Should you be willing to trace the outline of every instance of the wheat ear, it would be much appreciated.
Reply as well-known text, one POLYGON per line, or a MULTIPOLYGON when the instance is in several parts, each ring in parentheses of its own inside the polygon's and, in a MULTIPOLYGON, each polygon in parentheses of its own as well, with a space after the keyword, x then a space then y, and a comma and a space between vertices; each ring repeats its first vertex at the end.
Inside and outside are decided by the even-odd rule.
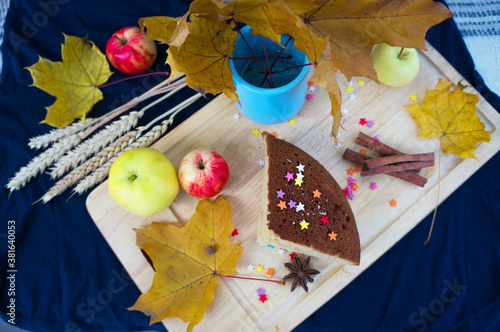
POLYGON ((136 126, 139 119, 144 114, 144 110, 138 111, 140 112, 134 111, 127 115, 120 117, 120 119, 108 125, 103 129, 84 141, 74 149, 68 152, 54 164, 51 170, 51 179, 59 178, 71 169, 75 168, 93 155, 100 151, 125 133, 129 131, 136 126))
POLYGON ((35 157, 26 165, 20 168, 9 181, 5 187, 11 191, 18 190, 23 187, 33 178, 44 171, 63 155, 81 142, 81 137, 77 134, 73 134, 66 137, 53 144, 52 146, 35 157))
POLYGON ((100 120, 99 118, 88 118, 84 121, 75 122, 70 125, 63 128, 59 128, 51 130, 50 132, 45 134, 33 137, 29 140, 28 146, 33 149, 40 149, 48 147, 52 143, 57 141, 64 137, 72 135, 80 132, 90 127, 100 120))
POLYGON ((136 140, 141 135, 142 131, 140 130, 135 130, 124 135, 93 157, 72 171, 54 185, 40 200, 46 203, 55 197, 61 194, 70 187, 82 178, 112 158, 136 140))

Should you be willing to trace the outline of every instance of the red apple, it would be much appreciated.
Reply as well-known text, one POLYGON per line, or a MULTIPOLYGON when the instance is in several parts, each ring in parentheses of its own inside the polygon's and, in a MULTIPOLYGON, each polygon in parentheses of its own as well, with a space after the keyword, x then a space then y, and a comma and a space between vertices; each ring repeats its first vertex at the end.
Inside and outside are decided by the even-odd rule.
POLYGON ((114 33, 112 37, 108 41, 106 47, 106 54, 109 61, 116 69, 124 73, 134 75, 142 73, 146 71, 151 67, 155 60, 157 55, 157 50, 154 41, 149 38, 146 33, 137 27, 125 27, 114 33))
POLYGON ((199 148, 188 153, 181 162, 179 168, 179 181, 182 188, 190 195, 200 198, 210 198, 220 193, 227 183, 230 174, 228 165, 221 155, 211 149, 199 148))

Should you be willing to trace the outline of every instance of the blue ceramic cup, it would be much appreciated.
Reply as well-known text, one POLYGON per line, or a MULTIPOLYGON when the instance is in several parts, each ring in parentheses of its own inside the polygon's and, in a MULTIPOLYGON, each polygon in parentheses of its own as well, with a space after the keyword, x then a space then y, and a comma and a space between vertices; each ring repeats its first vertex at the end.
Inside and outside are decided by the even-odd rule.
MULTIPOLYGON (((248 72, 249 68, 247 67, 248 61, 243 60, 253 56, 246 44, 240 36, 235 45, 235 50, 229 62, 233 77, 233 80, 241 106, 236 104, 243 115, 255 122, 262 124, 276 124, 284 122, 295 116, 300 110, 304 103, 307 91, 307 75, 311 66, 304 66, 295 68, 296 72, 289 77, 290 82, 284 81, 282 86, 271 88, 260 87, 250 83, 244 79, 248 72)), ((259 36, 250 34, 251 28, 247 25, 241 29, 242 34, 256 55, 261 56, 264 54, 261 37, 259 36)), ((294 65, 304 65, 309 63, 307 57, 299 50, 287 46, 281 56, 286 58, 293 58, 294 65)), ((269 60, 271 64, 273 59, 270 54, 277 54, 283 47, 266 38, 263 38, 267 54, 270 56, 269 60)), ((286 42, 283 37, 282 44, 286 42)), ((279 81, 276 76, 274 81, 279 81)))

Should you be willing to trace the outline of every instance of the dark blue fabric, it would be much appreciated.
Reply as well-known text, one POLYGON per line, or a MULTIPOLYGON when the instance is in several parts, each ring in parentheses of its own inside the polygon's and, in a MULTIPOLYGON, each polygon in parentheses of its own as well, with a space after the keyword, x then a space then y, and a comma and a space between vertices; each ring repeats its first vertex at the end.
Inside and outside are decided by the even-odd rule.
MULTIPOLYGON (((60 58, 61 32, 82 37, 87 35, 102 51, 111 33, 126 25, 136 25, 139 17, 158 15, 180 16, 187 10, 188 1, 80 1, 58 0, 26 1, 12 0, 6 23, 5 40, 2 46, 4 66, 0 80, 0 178, 1 190, 0 245, 0 310, 2 319, 7 320, 10 281, 7 277, 7 248, 8 220, 14 220, 16 229, 16 325, 30 330, 41 331, 81 331, 165 330, 161 324, 149 325, 149 319, 140 312, 125 310, 136 301, 139 293, 87 213, 85 206, 86 195, 69 197, 67 193, 45 205, 32 203, 43 195, 52 184, 47 174, 38 177, 21 190, 11 194, 3 187, 12 174, 38 154, 27 147, 28 138, 47 132, 48 126, 39 124, 45 116, 45 108, 55 99, 40 90, 29 86, 32 81, 26 67, 36 62, 39 55, 54 60, 60 58)), ((498 170, 500 159, 498 153, 439 207, 433 235, 429 244, 424 246, 431 219, 430 215, 353 282, 298 327, 295 331, 398 331, 402 330, 423 331, 500 331, 500 176, 498 170)), ((500 110, 499 98, 488 90, 481 78, 474 70, 474 65, 453 21, 449 20, 430 30, 428 39, 496 109, 500 110)), ((141 93, 158 81, 154 78, 136 80, 105 88, 103 101, 94 106, 91 116, 97 116, 141 93)), ((175 105, 193 93, 187 89, 162 106, 147 112, 143 122, 155 116, 168 105, 175 105)), ((202 99, 176 120, 177 124, 208 101, 202 99)), ((160 57, 153 69, 160 70, 164 61, 164 49, 160 49, 160 57)), ((116 72, 111 81, 125 77, 116 72)))

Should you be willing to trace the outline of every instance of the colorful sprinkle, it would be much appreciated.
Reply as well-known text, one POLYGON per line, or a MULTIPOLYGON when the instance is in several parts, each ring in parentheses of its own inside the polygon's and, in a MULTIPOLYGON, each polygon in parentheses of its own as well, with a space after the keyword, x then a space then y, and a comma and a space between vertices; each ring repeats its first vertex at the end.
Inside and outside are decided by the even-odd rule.
POLYGON ((312 101, 314 98, 314 94, 308 94, 307 93, 306 98, 308 101, 312 101))
POLYGON ((296 207, 296 202, 295 202, 292 200, 291 200, 286 204, 288 204, 290 209, 296 207))
POLYGON ((390 202, 391 207, 396 207, 397 205, 397 200, 396 202, 393 198, 390 202))
POLYGON ((357 82, 360 87, 361 85, 361 87, 365 85, 366 84, 364 80, 358 80, 357 82))
POLYGON ((332 232, 328 234, 330 238, 330 240, 334 240, 336 241, 337 234, 333 231, 332 232))
POLYGON ((260 287, 257 291, 257 294, 260 296, 265 295, 265 291, 261 288, 260 287))
POLYGON ((343 108, 341 112, 342 112, 342 115, 345 115, 350 113, 350 110, 347 108, 343 108))
POLYGON ((361 167, 358 165, 357 164, 354 168, 354 172, 357 173, 361 172, 361 167))
POLYGON ((303 172, 304 170, 305 165, 302 165, 300 162, 298 166, 295 167, 297 168, 299 172, 303 172))
POLYGON ((365 118, 360 118, 359 124, 362 125, 368 124, 367 123, 367 122, 365 118))
POLYGON ((349 97, 351 98, 349 99, 355 100, 357 97, 357 95, 353 93, 352 94, 351 93, 349 97))
POLYGON ((351 177, 350 176, 347 180, 349 184, 350 185, 351 185, 357 181, 353 178, 351 177))
POLYGON ((276 205, 279 207, 280 207, 281 210, 286 209, 286 202, 281 200, 280 199, 280 203, 276 205))
POLYGON ((370 189, 374 190, 375 189, 377 188, 377 183, 370 183, 370 189))
POLYGON ((303 211, 304 211, 304 209, 305 205, 300 202, 299 203, 296 208, 296 212, 303 211))
POLYGON ((285 177, 287 180, 288 181, 293 180, 293 174, 289 172, 288 171, 285 177))
POLYGON ((258 136, 260 134, 259 129, 253 129, 252 134, 256 136, 258 136))
POLYGON ((354 200, 352 199, 356 196, 351 192, 350 191, 347 195, 347 198, 351 200, 354 200))
POLYGON ((369 128, 372 128, 374 124, 373 121, 369 120, 371 121, 367 121, 367 123, 366 123, 369 128))
POLYGON ((268 300, 267 297, 267 295, 260 295, 259 300, 260 301, 263 303, 268 300))
POLYGON ((346 87, 346 91, 350 92, 353 91, 353 87, 349 85, 349 86, 346 87))
POLYGON ((274 246, 269 244, 268 243, 267 247, 274 249, 274 246))
POLYGON ((278 191, 277 192, 277 198, 283 198, 284 194, 285 196, 285 191, 284 193, 281 189, 278 191))
POLYGON ((237 235, 239 235, 237 229, 234 229, 232 233, 231 234, 233 237, 237 235))
POLYGON ((300 185, 304 182, 299 178, 296 178, 298 179, 295 179, 295 185, 302 186, 300 185))
POLYGON ((329 224, 328 217, 329 216, 323 215, 321 219, 319 220, 323 222, 323 225, 327 224, 328 222, 329 224))
POLYGON ((293 253, 289 254, 291 260, 292 260, 297 256, 298 256, 295 252, 291 252, 293 253))
POLYGON ((309 223, 308 223, 304 220, 303 220, 300 222, 301 230, 305 229, 309 229, 308 228, 309 223))
POLYGON ((359 153, 363 155, 366 155, 366 151, 364 149, 360 149, 359 153))
POLYGON ((350 192, 351 191, 350 188, 347 187, 342 190, 344 193, 346 197, 350 192))
POLYGON ((285 252, 286 251, 282 248, 279 248, 278 250, 278 254, 282 256, 285 252))
POLYGON ((287 121, 292 125, 294 125, 296 122, 297 121, 293 118, 292 118, 289 120, 287 121))
POLYGON ((259 159, 258 163, 259 163, 260 166, 264 166, 265 162, 263 159, 259 159))
POLYGON ((315 191, 313 191, 314 198, 320 198, 321 194, 317 188, 315 191))
POLYGON ((416 101, 417 101, 417 96, 414 94, 409 97, 411 99, 409 100, 416 101))
POLYGON ((355 183, 354 182, 351 186, 351 188, 353 191, 357 191, 358 187, 359 186, 355 183))
POLYGON ((353 168, 349 168, 347 171, 347 174, 350 176, 352 176, 355 172, 353 168))
POLYGON ((308 81, 308 85, 311 86, 315 86, 315 82, 313 81, 308 81))
POLYGON ((250 262, 247 266, 247 270, 250 271, 254 271, 255 268, 250 262))
POLYGON ((239 113, 235 113, 233 116, 233 118, 238 120, 241 116, 240 115, 239 113))
POLYGON ((255 271, 259 273, 259 274, 264 271, 263 266, 264 265, 257 265, 257 268, 256 266, 255 271))
POLYGON ((270 276, 274 275, 275 271, 274 273, 274 269, 270 268, 268 268, 266 272, 267 275, 272 275, 270 276))

